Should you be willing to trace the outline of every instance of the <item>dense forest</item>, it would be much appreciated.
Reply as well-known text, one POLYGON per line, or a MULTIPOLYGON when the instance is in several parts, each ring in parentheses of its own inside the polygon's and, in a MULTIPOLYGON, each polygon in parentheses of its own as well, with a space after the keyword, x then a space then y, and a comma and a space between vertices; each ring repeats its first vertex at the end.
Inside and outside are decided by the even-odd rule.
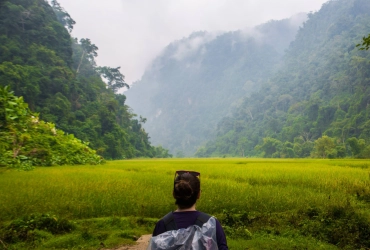
POLYGON ((228 155, 238 156, 293 157, 307 157, 330 158, 345 157, 370 158, 370 54, 366 49, 369 43, 366 37, 362 40, 363 36, 369 33, 370 14, 370 2, 366 0, 332 0, 323 5, 320 11, 311 14, 299 31, 296 38, 289 48, 285 56, 283 65, 279 70, 270 80, 263 83, 260 90, 247 97, 243 101, 234 111, 232 115, 225 117, 217 126, 217 137, 199 149, 196 155, 200 157, 228 155), (363 50, 358 49, 357 44, 363 45, 363 50))
POLYGON ((162 145, 178 157, 194 155, 199 146, 215 136, 216 125, 222 118, 230 113, 232 107, 236 106, 241 98, 259 89, 261 84, 267 80, 279 67, 285 50, 294 39, 298 28, 308 16, 302 13, 289 19, 269 22, 251 29, 247 29, 230 32, 195 32, 188 37, 173 42, 167 46, 146 71, 140 81, 135 82, 131 88, 126 92, 128 104, 139 114, 147 118, 147 122, 144 126, 151 136, 151 142, 156 145, 162 145))
POLYGON ((60 130, 55 128, 55 124, 40 120, 38 114, 33 113, 23 99, 23 97, 18 97, 7 87, 0 87, 0 167, 6 167, 15 168, 23 170, 31 170, 36 166, 43 166, 87 164, 101 164, 105 160, 89 147, 87 143, 75 138, 73 134, 67 134, 60 130))
MULTIPOLYGON (((63 131, 68 135, 72 134, 81 141, 85 142, 100 155, 107 159, 120 159, 138 157, 169 157, 168 151, 160 147, 151 147, 148 134, 143 128, 144 118, 137 117, 126 104, 126 96, 118 93, 119 88, 128 87, 119 67, 114 68, 97 66, 94 59, 97 55, 98 47, 87 38, 80 39, 72 38, 70 34, 75 22, 56 0, 51 1, 51 5, 46 0, 6 0, 0 2, 0 86, 2 86, 1 100, 6 100, 5 95, 13 95, 10 90, 14 92, 14 98, 23 97, 29 108, 29 113, 39 114, 39 118, 49 124, 55 124, 56 129, 63 131), (10 86, 8 91, 5 86, 10 86)), ((0 132, 6 132, 6 105, 2 102, 1 109, 1 116, 0 132)), ((0 145, 0 151, 13 143, 10 139, 7 145, 0 145)), ((32 150, 23 149, 25 156, 32 154, 32 150)), ((34 147, 43 147, 35 144, 34 147)))
POLYGON ((171 43, 153 63, 140 80, 127 92, 127 96, 136 97, 130 99, 130 105, 141 114, 148 118, 145 128, 151 133, 153 143, 165 146, 178 156, 188 156, 194 154, 199 157, 222 156, 307 157, 331 158, 342 157, 370 157, 370 135, 369 106, 370 102, 369 73, 370 55, 368 51, 369 37, 370 2, 366 0, 330 0, 318 12, 309 14, 304 24, 302 18, 293 18, 280 21, 271 21, 254 29, 216 34, 205 32, 194 33, 187 38, 171 43), (297 27, 303 23, 297 34, 297 27))
MULTIPOLYGON (((169 44, 145 72, 142 78, 123 94, 119 90, 128 87, 120 67, 101 67, 96 64, 95 59, 98 55, 98 47, 88 38, 79 39, 71 37, 70 33, 76 23, 57 1, 33 0, 2 0, 0 4, 0 100, 15 99, 23 109, 24 116, 11 116, 14 104, 0 103, 0 132, 14 137, 2 136, 0 147, 2 155, 29 157, 38 152, 54 152, 41 143, 35 146, 22 146, 18 139, 23 138, 30 143, 29 134, 15 136, 14 129, 25 129, 8 124, 24 118, 30 125, 34 116, 50 129, 71 136, 82 145, 89 145, 98 154, 106 159, 119 159, 139 157, 171 157, 169 151, 179 157, 194 155, 198 157, 223 156, 255 156, 284 158, 301 157, 335 158, 340 157, 370 158, 370 59, 369 44, 370 2, 366 0, 332 0, 323 5, 319 12, 308 14, 300 14, 289 19, 268 22, 254 28, 229 32, 195 32, 187 37, 169 44)), ((43 164, 53 164, 54 160, 40 153, 43 164)))

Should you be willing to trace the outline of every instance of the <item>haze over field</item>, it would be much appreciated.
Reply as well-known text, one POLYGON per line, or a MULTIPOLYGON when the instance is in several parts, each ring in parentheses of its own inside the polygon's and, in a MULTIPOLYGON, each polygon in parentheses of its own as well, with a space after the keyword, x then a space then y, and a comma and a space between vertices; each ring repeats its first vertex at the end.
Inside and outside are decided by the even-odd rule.
POLYGON ((209 31, 226 31, 242 29, 255 26, 273 19, 277 20, 287 18, 301 12, 317 11, 326 0, 284 0, 280 1, 258 0, 231 0, 181 0, 177 1, 165 0, 152 1, 148 0, 111 0, 108 5, 105 1, 91 0, 59 0, 60 4, 64 7, 77 23, 72 35, 79 38, 90 38, 99 48, 99 56, 97 61, 101 65, 108 65, 112 67, 121 66, 126 79, 129 84, 141 78, 145 69, 149 64, 170 42, 186 37, 192 32, 202 30, 209 31))

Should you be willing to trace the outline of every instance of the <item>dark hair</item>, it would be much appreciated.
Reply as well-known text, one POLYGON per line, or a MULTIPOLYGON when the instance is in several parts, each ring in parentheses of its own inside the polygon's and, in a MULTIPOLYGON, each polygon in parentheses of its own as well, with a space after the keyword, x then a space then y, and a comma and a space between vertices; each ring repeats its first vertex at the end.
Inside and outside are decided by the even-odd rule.
POLYGON ((200 190, 200 181, 198 177, 193 176, 193 175, 188 173, 184 173, 184 174, 177 176, 174 182, 174 186, 173 195, 176 200, 175 204, 181 209, 184 209, 192 207, 195 204, 199 194, 200 190))

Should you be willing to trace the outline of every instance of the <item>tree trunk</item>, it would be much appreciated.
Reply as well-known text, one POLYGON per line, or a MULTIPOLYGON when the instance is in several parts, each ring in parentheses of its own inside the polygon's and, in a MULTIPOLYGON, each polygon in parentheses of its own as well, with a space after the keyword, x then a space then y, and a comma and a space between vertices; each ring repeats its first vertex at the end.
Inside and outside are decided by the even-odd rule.
POLYGON ((80 67, 82 63, 83 59, 85 55, 85 51, 83 51, 83 53, 81 57, 80 62, 76 71, 78 75, 80 68, 80 67))

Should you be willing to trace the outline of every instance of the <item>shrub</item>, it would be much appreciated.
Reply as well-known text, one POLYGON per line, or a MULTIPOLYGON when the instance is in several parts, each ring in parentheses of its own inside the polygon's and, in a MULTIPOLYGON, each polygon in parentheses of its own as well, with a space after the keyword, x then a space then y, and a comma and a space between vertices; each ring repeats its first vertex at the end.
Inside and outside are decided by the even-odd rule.
POLYGON ((370 225, 368 219, 357 213, 356 213, 352 207, 348 205, 349 206, 332 206, 326 211, 321 211, 317 209, 310 208, 304 212, 308 217, 308 219, 304 220, 300 223, 300 228, 303 234, 312 236, 318 239, 340 247, 341 248, 349 247, 352 249, 366 249, 370 248, 370 240, 368 236, 370 233, 370 225))
POLYGON ((60 130, 56 129, 54 124, 40 121, 37 114, 32 114, 27 105, 24 101, 22 97, 17 97, 6 87, 0 89, 0 166, 6 166, 25 170, 29 170, 36 166, 70 165, 81 164, 100 164, 103 160, 96 152, 88 147, 88 143, 82 142, 69 133, 69 135, 60 130))
POLYGON ((53 215, 47 214, 34 214, 29 216, 25 216, 19 219, 13 221, 7 226, 2 230, 2 237, 6 243, 12 243, 21 242, 25 241, 30 242, 37 240, 38 236, 45 237, 45 233, 40 233, 41 230, 53 234, 61 234, 71 232, 74 228, 74 224, 65 219, 61 219, 53 215))

